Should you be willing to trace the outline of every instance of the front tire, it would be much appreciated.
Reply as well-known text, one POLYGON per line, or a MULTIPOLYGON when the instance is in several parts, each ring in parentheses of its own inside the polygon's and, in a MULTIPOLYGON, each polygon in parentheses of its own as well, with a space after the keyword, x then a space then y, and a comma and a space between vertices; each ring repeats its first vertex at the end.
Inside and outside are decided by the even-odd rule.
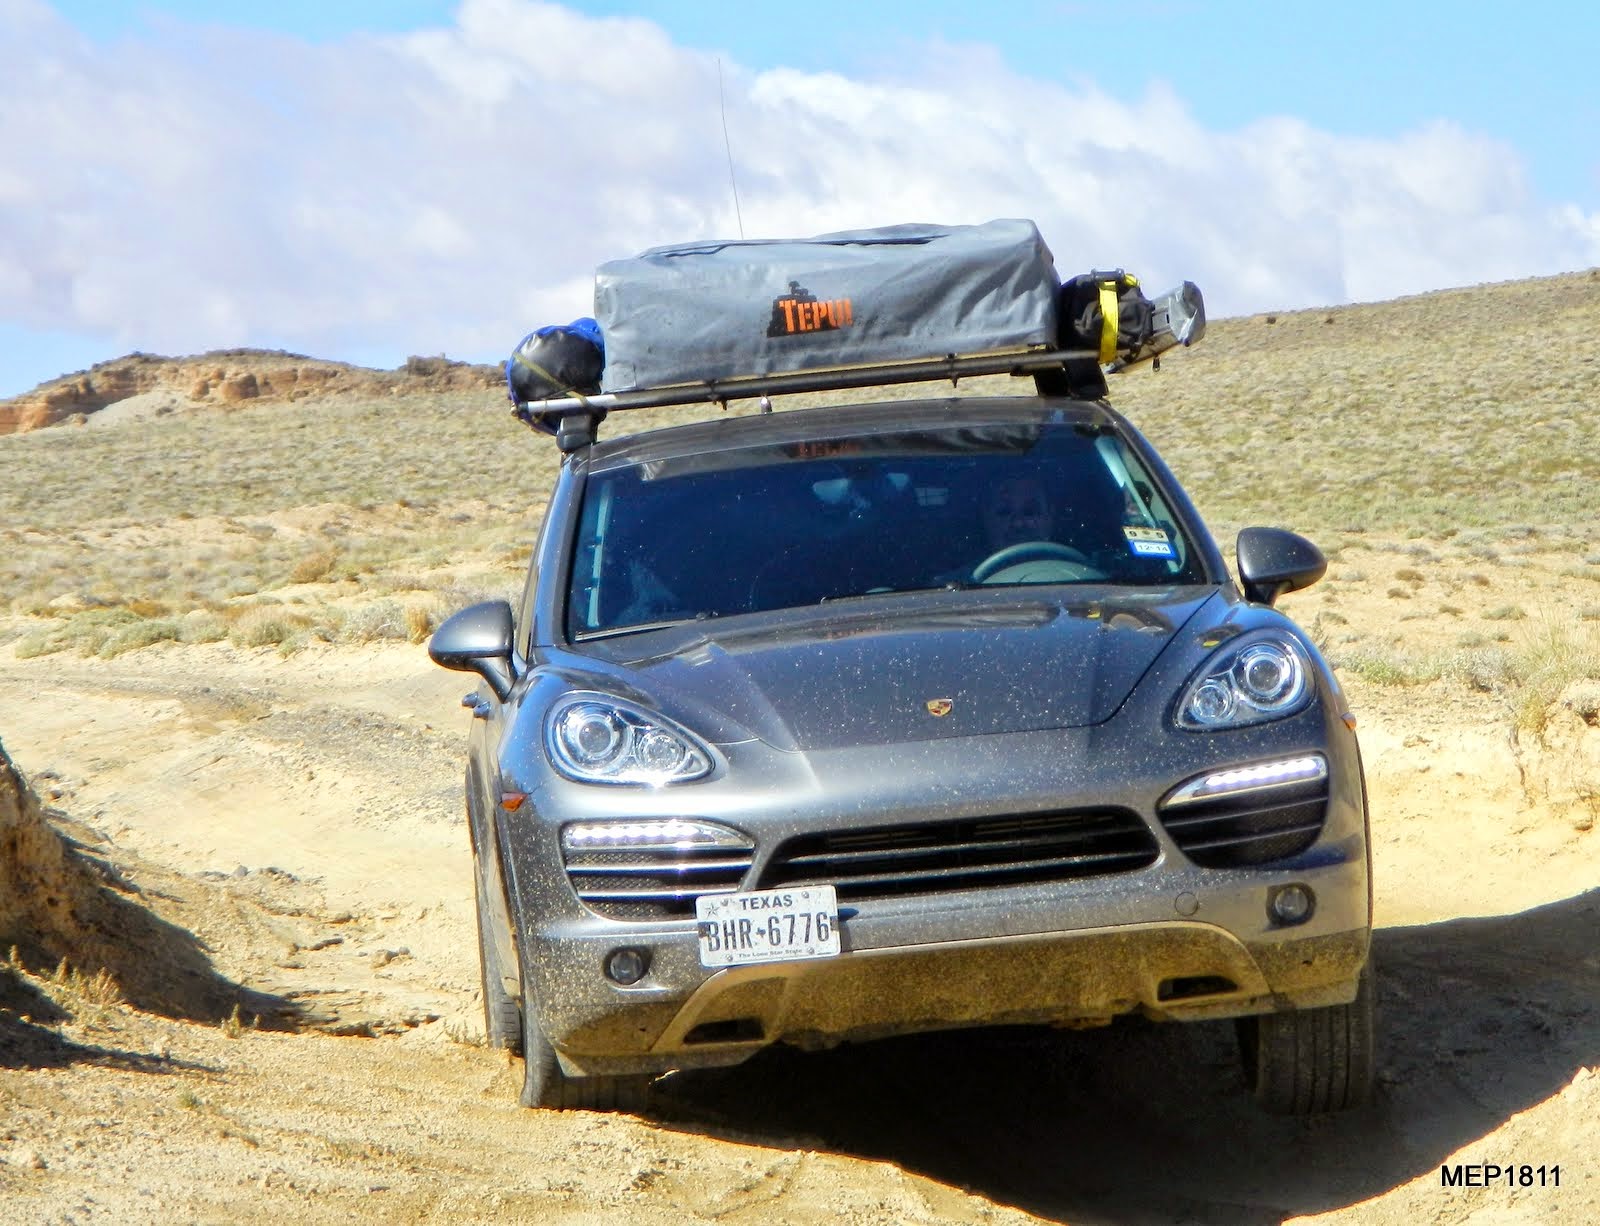
POLYGON ((485 909, 482 878, 475 865, 474 875, 478 942, 487 1046, 493 1049, 503 1049, 519 1055, 523 1049, 523 1029, 522 1012, 520 1003, 506 993, 500 960, 488 926, 490 922, 485 909))
MULTIPOLYGON (((524 1107, 545 1109, 638 1112, 643 1108, 652 1078, 645 1076, 569 1076, 561 1068, 554 1049, 538 1024, 537 1011, 530 1006, 523 1011, 523 1034, 524 1080, 520 1101, 524 1107)), ((525 983, 524 1001, 532 1001, 525 983)))
POLYGON ((1347 1110, 1365 1103, 1370 1095, 1375 1067, 1374 973, 1371 956, 1361 973, 1357 995, 1350 1004, 1261 1015, 1238 1020, 1238 1034, 1246 1078, 1257 1104, 1272 1114, 1303 1115, 1347 1110))

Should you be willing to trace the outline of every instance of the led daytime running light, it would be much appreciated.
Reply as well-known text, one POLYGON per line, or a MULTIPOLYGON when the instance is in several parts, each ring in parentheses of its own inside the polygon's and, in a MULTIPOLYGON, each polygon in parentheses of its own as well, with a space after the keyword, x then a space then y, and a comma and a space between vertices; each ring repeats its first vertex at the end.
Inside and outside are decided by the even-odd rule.
POLYGON ((1181 786, 1165 803, 1172 806, 1328 778, 1326 759, 1320 753, 1216 772, 1200 777, 1181 786))
POLYGON ((642 848, 684 851, 710 847, 749 849, 753 844, 734 830, 706 823, 672 819, 657 821, 582 823, 567 826, 560 832, 563 851, 574 852, 642 848))

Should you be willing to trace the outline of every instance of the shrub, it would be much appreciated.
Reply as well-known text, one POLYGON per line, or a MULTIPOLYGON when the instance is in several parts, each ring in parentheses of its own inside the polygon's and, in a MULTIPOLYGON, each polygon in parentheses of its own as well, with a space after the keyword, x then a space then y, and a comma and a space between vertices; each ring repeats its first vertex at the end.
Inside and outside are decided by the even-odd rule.
POLYGON ((18 658, 27 658, 73 649, 85 656, 96 654, 105 642, 122 630, 143 620, 139 615, 124 607, 86 609, 74 614, 54 626, 25 635, 15 649, 18 658))
POLYGON ((229 631, 229 637, 235 644, 246 647, 276 646, 287 643, 308 624, 305 618, 279 609, 258 607, 249 609, 238 618, 229 631))
POLYGON ((1600 679, 1600 637, 1588 629, 1580 630, 1568 623, 1552 619, 1540 619, 1515 651, 1512 659, 1522 687, 1514 705, 1518 727, 1536 731, 1542 730, 1549 707, 1570 683, 1585 679, 1600 679))
POLYGON ((317 582, 328 576, 339 559, 335 551, 329 550, 322 550, 307 556, 296 563, 290 571, 289 578, 291 583, 300 584, 317 582))
POLYGON ((408 640, 413 643, 425 642, 439 622, 434 608, 417 604, 408 604, 405 608, 405 619, 408 640))
POLYGON ((1519 680, 1516 663, 1505 650, 1496 648, 1460 650, 1447 658, 1443 674, 1479 692, 1496 693, 1515 687, 1519 680))
POLYGON ((195 610, 185 616, 180 623, 179 641, 185 643, 206 643, 219 641, 228 637, 228 623, 218 614, 209 610, 195 610))
POLYGON ((340 639, 347 642, 363 643, 384 639, 409 639, 410 634, 405 611, 397 601, 382 599, 360 607, 347 614, 340 629, 340 639))
POLYGON ((1338 656, 1333 662, 1336 667, 1349 672, 1368 682, 1381 685, 1408 686, 1424 684, 1440 679, 1444 672, 1444 660, 1437 657, 1419 658, 1406 653, 1366 647, 1358 647, 1338 656))
POLYGON ((97 653, 101 658, 109 658, 159 642, 175 642, 181 640, 182 624, 177 618, 145 619, 126 626, 109 636, 99 647, 97 653))

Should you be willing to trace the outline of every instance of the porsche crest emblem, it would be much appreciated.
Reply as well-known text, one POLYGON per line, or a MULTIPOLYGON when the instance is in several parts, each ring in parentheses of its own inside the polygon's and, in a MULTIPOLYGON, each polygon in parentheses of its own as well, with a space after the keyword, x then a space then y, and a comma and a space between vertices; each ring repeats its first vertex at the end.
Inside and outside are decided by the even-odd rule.
POLYGON ((930 715, 937 717, 943 717, 949 715, 953 709, 953 700, 946 698, 927 699, 926 708, 930 715))

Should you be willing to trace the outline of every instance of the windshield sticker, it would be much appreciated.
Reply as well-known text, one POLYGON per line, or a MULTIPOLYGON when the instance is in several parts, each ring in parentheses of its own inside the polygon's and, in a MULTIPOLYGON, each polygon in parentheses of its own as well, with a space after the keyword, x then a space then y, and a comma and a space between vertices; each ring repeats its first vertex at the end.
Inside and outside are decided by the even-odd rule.
POLYGON ((1172 559, 1177 556, 1165 530, 1153 527, 1133 526, 1124 526, 1123 531, 1128 542, 1129 550, 1134 556, 1172 559))
POLYGON ((785 455, 798 460, 820 460, 843 456, 860 455, 864 449, 860 440, 847 438, 807 440, 783 445, 781 449, 785 455))

